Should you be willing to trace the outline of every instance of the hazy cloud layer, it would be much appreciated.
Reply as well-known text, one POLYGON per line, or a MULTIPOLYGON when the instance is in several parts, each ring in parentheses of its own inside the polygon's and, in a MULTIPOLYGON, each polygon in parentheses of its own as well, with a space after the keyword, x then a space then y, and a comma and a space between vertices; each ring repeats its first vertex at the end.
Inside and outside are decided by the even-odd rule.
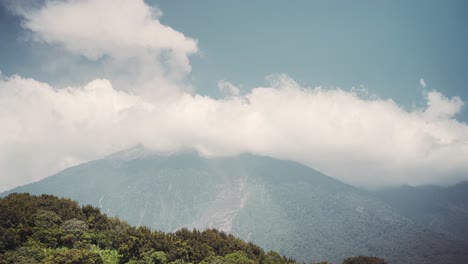
MULTIPOLYGON (((73 54, 101 63, 115 73, 110 80, 99 78, 86 84, 73 87, 52 87, 48 84, 18 76, 0 76, 0 185, 0 191, 43 178, 69 166, 94 159, 140 144, 157 151, 169 152, 184 148, 194 148, 207 155, 231 155, 243 152, 249 152, 298 161, 348 183, 364 186, 379 186, 401 184, 453 183, 468 178, 468 125, 456 120, 456 115, 464 105, 459 97, 449 98, 435 91, 425 91, 426 106, 419 109, 406 110, 391 100, 383 100, 369 94, 363 89, 344 90, 322 87, 302 87, 286 75, 270 76, 267 87, 248 88, 245 93, 228 81, 220 80, 217 86, 226 97, 217 99, 191 93, 184 79, 190 71, 189 56, 198 50, 196 41, 160 23, 158 19, 161 13, 139 0, 77 0, 73 1, 48 1, 39 8, 20 8, 16 11, 25 19, 24 27, 32 32, 36 40, 59 47, 73 54)), ((421 78, 421 85, 425 87, 426 83, 421 78)))

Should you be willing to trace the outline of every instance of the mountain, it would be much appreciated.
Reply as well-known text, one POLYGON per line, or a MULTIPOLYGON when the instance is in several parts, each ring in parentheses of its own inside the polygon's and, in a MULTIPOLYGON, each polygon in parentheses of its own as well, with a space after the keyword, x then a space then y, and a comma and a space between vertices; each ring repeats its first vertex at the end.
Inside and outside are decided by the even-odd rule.
POLYGON ((408 186, 404 186, 393 188, 389 188, 372 192, 376 197, 396 209, 401 214, 440 233, 448 234, 462 240, 468 240, 468 182, 462 182, 452 186, 445 187, 437 186, 420 186, 416 187, 408 186))
POLYGON ((234 157, 206 158, 193 151, 179 152, 169 156, 161 156, 141 147, 137 147, 105 158, 70 168, 38 182, 13 189, 3 195, 14 192, 28 192, 34 194, 46 193, 74 199, 83 204, 93 204, 109 215, 118 216, 135 225, 144 225, 164 231, 173 231, 184 227, 201 229, 216 228, 234 234, 242 239, 252 241, 266 249, 307 261, 330 260, 337 264, 350 255, 374 255, 388 260, 392 263, 459 263, 468 261, 468 245, 447 235, 436 233, 403 216, 396 210, 367 192, 345 184, 303 165, 294 162, 247 154, 234 157))

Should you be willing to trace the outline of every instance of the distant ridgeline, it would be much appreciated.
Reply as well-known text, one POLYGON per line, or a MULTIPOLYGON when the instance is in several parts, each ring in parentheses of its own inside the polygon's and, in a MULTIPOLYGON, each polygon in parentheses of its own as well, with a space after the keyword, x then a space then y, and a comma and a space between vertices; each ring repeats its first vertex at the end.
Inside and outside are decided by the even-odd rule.
MULTIPOLYGON (((29 194, 15 194, 0 199, 0 263, 10 264, 15 263, 31 264, 38 263, 83 264, 92 263, 130 263, 134 264, 147 263, 230 263, 235 264, 272 263, 298 263, 294 260, 284 257, 273 251, 266 253, 259 247, 250 242, 245 242, 223 232, 212 229, 202 231, 182 229, 173 233, 166 233, 158 231, 153 231, 146 227, 133 227, 117 218, 108 217, 98 209, 89 205, 81 207, 74 201, 49 195, 34 196, 29 194)), ((359 256, 346 259, 343 263, 347 264, 358 263, 386 263, 380 258, 359 256)))

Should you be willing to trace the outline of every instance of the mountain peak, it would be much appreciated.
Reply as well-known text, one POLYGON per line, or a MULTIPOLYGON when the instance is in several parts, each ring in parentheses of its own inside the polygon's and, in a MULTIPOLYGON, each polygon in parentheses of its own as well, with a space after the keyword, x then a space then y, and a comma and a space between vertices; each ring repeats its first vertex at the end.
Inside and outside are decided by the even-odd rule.
POLYGON ((127 149, 111 154, 104 159, 109 159, 113 160, 115 159, 127 161, 138 159, 142 159, 155 154, 155 152, 151 150, 140 144, 139 144, 127 149))
POLYGON ((151 149, 141 144, 139 144, 130 148, 122 150, 105 157, 104 159, 129 161, 133 160, 150 158, 156 156, 171 158, 187 157, 200 158, 203 156, 199 151, 193 148, 185 148, 181 149, 171 152, 159 152, 151 149))

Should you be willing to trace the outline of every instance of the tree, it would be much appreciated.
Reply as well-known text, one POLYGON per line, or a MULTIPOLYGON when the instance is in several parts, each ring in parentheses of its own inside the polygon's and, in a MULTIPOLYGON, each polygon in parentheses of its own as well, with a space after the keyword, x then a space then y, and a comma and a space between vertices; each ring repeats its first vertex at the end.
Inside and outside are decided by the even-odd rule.
POLYGON ((349 257, 343 261, 343 264, 388 264, 385 260, 377 257, 362 256, 359 256, 355 257, 349 257))
POLYGON ((44 263, 47 264, 104 264, 99 254, 88 251, 86 250, 70 249, 65 251, 57 251, 45 259, 44 263))
POLYGON ((62 222, 62 218, 56 213, 52 211, 44 210, 40 210, 35 214, 34 221, 35 227, 40 229, 44 229, 56 227, 62 222))

